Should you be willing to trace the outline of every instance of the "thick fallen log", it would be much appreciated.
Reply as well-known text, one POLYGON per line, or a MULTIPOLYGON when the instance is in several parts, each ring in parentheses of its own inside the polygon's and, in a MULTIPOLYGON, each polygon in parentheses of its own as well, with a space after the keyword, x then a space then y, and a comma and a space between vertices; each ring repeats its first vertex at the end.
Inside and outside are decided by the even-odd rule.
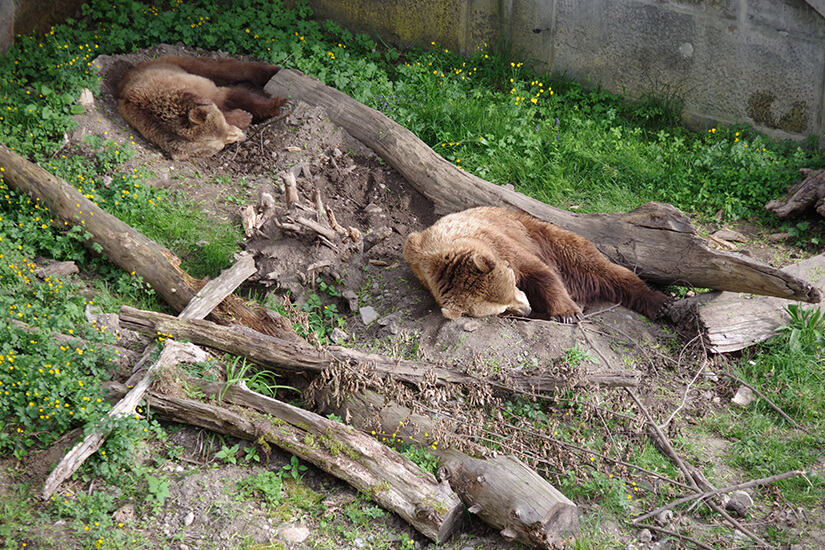
POLYGON ((197 426, 266 446, 271 443, 343 480, 370 497, 381 506, 396 513, 421 533, 436 542, 444 542, 457 529, 463 509, 460 500, 447 483, 438 483, 431 474, 423 472, 418 466, 388 447, 352 428, 310 412, 250 391, 243 385, 225 387, 221 384, 190 380, 208 395, 217 396, 255 410, 230 409, 184 398, 168 396, 152 392, 147 395, 147 403, 155 413, 168 420, 197 426))
POLYGON ((791 187, 786 198, 774 200, 765 205, 765 209, 780 218, 784 219, 801 215, 810 209, 814 210, 821 216, 825 217, 825 169, 814 171, 807 169, 801 171, 805 179, 801 182, 791 187))
MULTIPOLYGON (((72 185, 34 164, 0 144, 0 167, 4 181, 13 188, 25 193, 48 209, 56 224, 62 227, 64 223, 70 226, 81 225, 93 236, 84 244, 91 249, 98 245, 102 248, 102 253, 117 267, 141 277, 176 311, 181 312, 195 295, 200 283, 190 277, 180 269, 180 261, 174 254, 103 210, 76 190, 72 185)), ((218 321, 228 319, 253 327, 264 333, 296 338, 288 323, 271 318, 262 310, 253 310, 234 297, 230 297, 222 303, 214 318, 218 321)))
MULTIPOLYGON (((774 297, 745 295, 726 292, 713 292, 700 295, 680 302, 673 314, 681 316, 690 326, 695 327, 697 321, 706 345, 712 353, 728 353, 740 350, 768 339, 776 335, 776 329, 790 321, 784 307, 796 302, 774 297)), ((825 293, 825 253, 782 269, 795 276, 812 280, 819 291, 825 293)), ((799 307, 803 309, 819 307, 802 303, 799 307)))
POLYGON ((739 254, 713 250, 698 236, 687 217, 668 204, 649 203, 627 214, 577 214, 555 208, 519 193, 493 184, 457 168, 441 157, 412 133, 382 114, 298 71, 284 69, 274 76, 264 89, 271 95, 288 96, 325 109, 332 120, 373 150, 405 177, 410 184, 434 203, 438 212, 447 213, 482 205, 505 206, 525 211, 589 239, 611 260, 632 270, 644 279, 659 284, 688 286, 769 295, 809 302, 818 302, 821 296, 806 282, 739 254))
MULTIPOLYGON (((160 313, 140 310, 127 306, 122 306, 119 315, 123 327, 147 334, 163 333, 180 340, 186 340, 231 354, 244 357, 265 368, 291 374, 309 373, 316 374, 327 368, 335 361, 357 364, 368 364, 374 372, 416 385, 424 384, 430 375, 434 375, 439 383, 487 384, 497 389, 520 392, 558 389, 570 387, 570 380, 549 375, 528 375, 511 373, 512 386, 506 386, 423 361, 403 360, 336 346, 319 349, 297 339, 283 339, 266 335, 245 327, 235 325, 223 326, 204 320, 186 320, 160 313)), ((633 387, 639 384, 641 372, 633 370, 609 370, 601 372, 587 373, 581 377, 581 385, 615 387, 633 387)))
POLYGON ((350 424, 366 432, 374 430, 383 436, 409 443, 415 443, 428 448, 428 452, 439 458, 439 479, 447 481, 456 493, 460 495, 469 512, 475 514, 486 523, 499 530, 503 538, 540 548, 556 548, 579 531, 579 511, 576 505, 520 460, 511 456, 500 456, 483 460, 474 458, 454 449, 432 446, 432 438, 436 428, 431 420, 374 392, 366 391, 349 394, 341 404, 321 389, 315 400, 320 413, 326 414, 333 413, 348 420, 350 424))

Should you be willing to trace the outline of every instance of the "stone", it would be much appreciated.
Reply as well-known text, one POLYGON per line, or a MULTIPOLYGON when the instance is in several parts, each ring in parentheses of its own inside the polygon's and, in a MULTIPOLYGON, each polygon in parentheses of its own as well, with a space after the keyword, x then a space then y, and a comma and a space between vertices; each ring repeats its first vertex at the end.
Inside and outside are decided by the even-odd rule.
POLYGON ((347 300, 348 305, 351 311, 356 313, 359 309, 358 302, 358 297, 354 291, 349 289, 342 292, 342 297, 347 300))
POLYGON ((184 518, 183 522, 186 527, 190 526, 193 522, 195 517, 194 512, 190 510, 184 518))
POLYGON ((723 228, 713 234, 713 237, 726 241, 743 242, 747 242, 747 237, 743 234, 739 232, 729 229, 723 228))
POLYGON ((300 543, 306 540, 309 536, 310 532, 308 528, 302 526, 300 527, 287 527, 282 531, 281 536, 285 541, 293 543, 300 543))
POLYGON ((377 320, 379 316, 377 311, 371 306, 366 306, 359 309, 359 313, 362 321, 365 325, 369 326, 373 322, 377 320))
POLYGON ((744 491, 739 490, 733 492, 730 496, 724 503, 725 509, 734 512, 741 517, 746 517, 750 508, 753 506, 753 501, 749 494, 744 491))
POLYGON ((656 523, 663 527, 668 526, 673 519, 674 513, 670 510, 664 510, 656 515, 655 518, 656 523))
POLYGON ((652 541, 652 534, 650 530, 648 529, 643 529, 639 532, 638 539, 639 541, 643 543, 647 543, 652 541))
POLYGON ((749 387, 745 386, 741 386, 731 400, 732 403, 741 407, 745 407, 754 401, 755 397, 753 391, 749 387))
POLYGON ((340 342, 348 340, 349 336, 345 331, 338 327, 335 327, 330 334, 330 340, 333 342, 340 342))

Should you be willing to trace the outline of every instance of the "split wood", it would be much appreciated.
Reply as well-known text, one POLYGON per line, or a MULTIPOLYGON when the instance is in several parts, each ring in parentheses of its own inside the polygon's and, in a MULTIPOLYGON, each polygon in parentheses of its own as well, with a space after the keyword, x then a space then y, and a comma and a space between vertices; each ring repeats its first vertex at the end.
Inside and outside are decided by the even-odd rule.
MULTIPOLYGON (((116 404, 109 413, 110 418, 118 418, 134 414, 137 405, 149 388, 156 374, 164 368, 176 365, 181 362, 200 362, 208 359, 209 355, 192 344, 182 345, 168 339, 159 358, 145 373, 136 372, 129 381, 129 386, 135 385, 124 398, 116 404)), ((204 317, 248 278, 255 270, 251 255, 225 271, 192 298, 189 304, 181 313, 182 317, 204 317), (252 260, 252 270, 248 264, 252 260)), ((102 446, 109 430, 98 430, 87 435, 84 439, 68 452, 47 478, 40 497, 47 501, 60 484, 71 476, 83 463, 90 456, 102 446)), ((142 365, 157 348, 156 344, 150 344, 135 367, 142 365)))
MULTIPOLYGON (((135 414, 135 408, 144 396, 152 382, 154 375, 165 368, 174 366, 182 362, 193 363, 204 361, 208 358, 208 354, 191 344, 181 344, 168 339, 159 358, 149 369, 144 377, 108 413, 109 418, 116 419, 135 414)), ((49 500, 53 492, 81 466, 86 459, 97 451, 102 445, 111 428, 89 433, 85 438, 68 452, 57 466, 52 471, 44 484, 41 494, 42 500, 49 500)))

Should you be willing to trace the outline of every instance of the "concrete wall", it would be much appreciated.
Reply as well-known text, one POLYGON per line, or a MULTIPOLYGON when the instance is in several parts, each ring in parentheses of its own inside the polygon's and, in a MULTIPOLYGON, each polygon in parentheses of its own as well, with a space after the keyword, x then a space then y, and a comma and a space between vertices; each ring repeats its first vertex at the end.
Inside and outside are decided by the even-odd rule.
POLYGON ((318 16, 332 19, 354 31, 367 32, 397 46, 435 41, 448 48, 470 52, 483 43, 502 38, 510 40, 521 61, 537 60, 542 67, 614 91, 637 96, 650 93, 664 98, 677 95, 685 100, 685 122, 696 128, 746 121, 773 135, 798 138, 825 132, 825 17, 825 0, 544 0, 308 0, 318 16))
MULTIPOLYGON (((825 0, 308 0, 318 16, 331 19, 354 31, 370 33, 400 48, 412 44, 427 46, 434 41, 449 49, 471 52, 481 45, 501 39, 510 40, 520 61, 536 60, 541 68, 563 73, 582 82, 599 83, 610 90, 637 96, 650 93, 664 98, 678 96, 685 100, 685 122, 697 128, 744 121, 774 135, 800 138, 810 134, 824 135, 825 127, 825 0)), ((76 14, 83 0, 0 0, 0 52, 4 51, 16 34, 47 30, 52 25, 76 14)))
POLYGON ((53 25, 61 23, 68 18, 77 17, 80 13, 80 7, 87 0, 0 0, 0 55, 13 43, 16 34, 28 34, 34 31, 45 34, 53 25))

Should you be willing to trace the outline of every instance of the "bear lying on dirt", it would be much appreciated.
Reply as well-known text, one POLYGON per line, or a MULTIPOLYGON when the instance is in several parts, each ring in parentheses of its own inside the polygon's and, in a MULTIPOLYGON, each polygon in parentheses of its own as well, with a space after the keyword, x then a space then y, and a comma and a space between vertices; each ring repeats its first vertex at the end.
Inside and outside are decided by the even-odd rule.
POLYGON ((600 300, 617 302, 654 320, 662 316, 670 299, 663 293, 652 290, 631 271, 609 261, 586 239, 525 213, 494 207, 479 207, 445 216, 423 232, 409 234, 403 254, 416 275, 435 298, 446 318, 455 319, 464 314, 475 317, 505 313, 551 319, 569 323, 581 318, 581 309, 575 302, 585 305, 600 300))
POLYGON ((196 156, 212 156, 229 144, 245 139, 244 131, 253 120, 257 122, 277 115, 287 98, 262 96, 262 88, 281 67, 260 63, 251 63, 228 59, 217 60, 180 56, 167 56, 138 65, 124 73, 117 88, 118 109, 122 116, 148 140, 156 144, 176 161, 196 156))

